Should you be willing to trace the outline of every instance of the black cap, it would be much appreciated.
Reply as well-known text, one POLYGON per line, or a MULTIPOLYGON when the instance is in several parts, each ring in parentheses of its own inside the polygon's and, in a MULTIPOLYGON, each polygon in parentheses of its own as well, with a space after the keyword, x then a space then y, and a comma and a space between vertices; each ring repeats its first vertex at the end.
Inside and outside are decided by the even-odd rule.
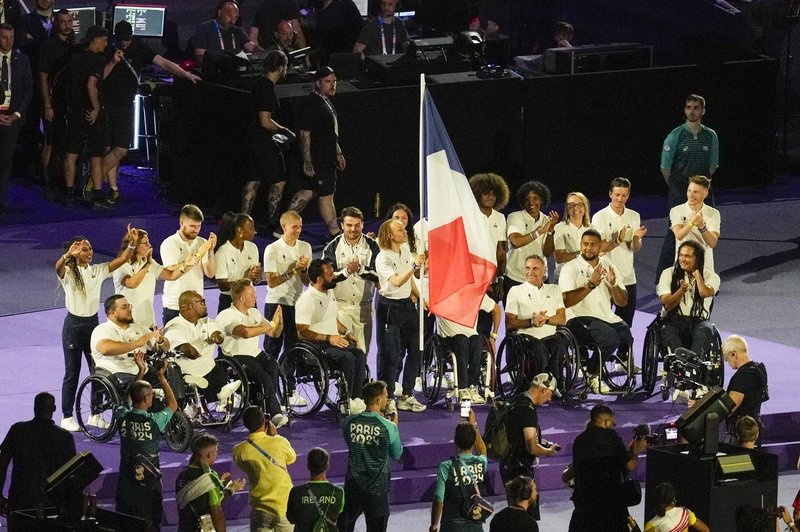
POLYGON ((114 26, 114 36, 121 40, 125 41, 130 40, 133 34, 133 29, 130 23, 126 20, 121 20, 114 26))
POLYGON ((89 28, 86 33, 84 40, 87 43, 96 38, 104 37, 108 37, 108 30, 103 27, 98 25, 94 25, 89 28))
POLYGON ((316 70, 314 77, 315 81, 326 77, 332 74, 335 74, 335 72, 332 68, 328 66, 324 66, 316 70))

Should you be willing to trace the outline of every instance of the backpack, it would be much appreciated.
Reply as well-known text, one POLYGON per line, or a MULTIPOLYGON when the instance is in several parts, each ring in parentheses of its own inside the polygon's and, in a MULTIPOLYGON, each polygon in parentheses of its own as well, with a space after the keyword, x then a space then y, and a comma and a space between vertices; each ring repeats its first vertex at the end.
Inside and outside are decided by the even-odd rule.
POLYGON ((337 527, 336 523, 328 518, 327 513, 322 510, 317 499, 317 498, 311 489, 309 484, 307 482, 306 487, 308 494, 316 508, 318 515, 318 517, 310 528, 311 532, 337 532, 337 527))
POLYGON ((762 385, 760 393, 760 402, 767 402, 770 398, 769 394, 768 379, 766 368, 763 362, 754 362, 754 366, 758 374, 761 379, 762 385))
POLYGON ((524 399, 527 407, 532 409, 533 407, 531 403, 526 396, 521 396, 510 401, 494 401, 487 418, 483 439, 487 449, 487 456, 491 459, 499 461, 503 461, 509 457, 512 453, 514 444, 519 438, 514 436, 510 438, 508 429, 510 412, 520 403, 520 399, 524 399))

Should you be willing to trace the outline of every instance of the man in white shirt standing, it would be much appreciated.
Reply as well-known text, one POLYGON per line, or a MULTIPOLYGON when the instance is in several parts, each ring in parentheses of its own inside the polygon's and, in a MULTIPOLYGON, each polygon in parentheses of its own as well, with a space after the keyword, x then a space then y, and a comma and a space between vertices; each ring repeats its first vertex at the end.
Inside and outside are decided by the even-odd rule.
MULTIPOLYGON (((534 359, 534 367, 529 378, 543 372, 548 372, 552 375, 560 375, 559 369, 565 353, 565 346, 555 335, 557 326, 566 324, 566 312, 559 285, 543 283, 547 269, 544 257, 532 254, 525 262, 526 282, 509 289, 506 307, 506 331, 527 335, 535 339, 533 343, 534 352, 525 354, 534 359)), ((508 360, 509 364, 516 361, 508 360)))
POLYGON ((624 321, 611 311, 611 302, 618 306, 625 306, 629 298, 618 270, 608 258, 599 256, 602 240, 600 235, 594 228, 584 232, 580 242, 580 255, 562 266, 559 282, 567 312, 567 325, 581 344, 593 343, 597 348, 588 362, 587 386, 595 393, 606 390, 601 388, 598 349, 602 354, 607 361, 619 349, 627 349, 631 346, 632 338, 630 329, 624 321))
POLYGON ((357 415, 367 408, 361 397, 362 388, 366 380, 366 356, 362 350, 358 348, 356 339, 337 318, 337 305, 333 290, 336 285, 334 272, 330 264, 322 259, 313 259, 308 267, 309 287, 298 299, 296 309, 297 335, 304 340, 316 343, 321 347, 329 362, 341 370, 347 382, 349 392, 348 411, 349 415, 357 415))
POLYGON ((636 277, 634 267, 634 254, 641 249, 643 237, 647 234, 647 229, 641 225, 640 216, 636 211, 625 207, 630 196, 631 184, 627 178, 617 177, 611 180, 609 188, 610 204, 596 213, 592 218, 592 226, 600 233, 603 240, 601 248, 607 258, 617 267, 628 294, 628 303, 623 307, 615 306, 615 314, 622 318, 628 326, 632 327, 635 311, 637 294, 636 285, 636 277))
POLYGON ((174 281, 165 281, 162 298, 163 308, 162 314, 163 326, 179 314, 179 296, 189 289, 203 296, 203 275, 213 279, 216 272, 216 262, 214 252, 216 237, 215 233, 210 233, 208 241, 199 235, 204 217, 202 212, 196 205, 188 204, 181 209, 179 220, 180 226, 177 232, 163 241, 160 247, 160 253, 163 264, 178 264, 185 275, 174 281), (193 268, 186 271, 185 262, 190 255, 195 255, 196 259, 201 259, 201 268, 193 268))
POLYGON ((704 203, 709 193, 711 181, 708 177, 700 175, 690 176, 687 192, 687 202, 672 208, 669 215, 671 227, 676 239, 675 258, 681 244, 688 240, 698 242, 703 248, 705 252, 705 269, 715 271, 713 251, 717 244, 720 234, 720 211, 704 203))

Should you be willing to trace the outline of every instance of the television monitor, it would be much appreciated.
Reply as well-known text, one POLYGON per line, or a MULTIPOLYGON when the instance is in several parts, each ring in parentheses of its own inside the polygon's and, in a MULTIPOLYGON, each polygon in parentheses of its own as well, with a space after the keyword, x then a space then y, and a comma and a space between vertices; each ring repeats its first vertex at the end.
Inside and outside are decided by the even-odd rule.
MULTIPOLYGON (((723 420, 733 411, 735 404, 725 391, 718 387, 714 387, 700 399, 677 420, 676 425, 680 434, 689 444, 693 449, 703 449, 707 431, 706 422, 709 414, 714 414, 717 424, 723 420)), ((715 438, 717 433, 713 432, 715 438)), ((714 445, 707 448, 715 447, 714 445)), ((715 444, 716 442, 709 442, 715 444)))
POLYGON ((397 13, 397 17, 405 23, 408 24, 412 22, 416 14, 417 13, 413 10, 409 10, 411 11, 402 11, 397 13))
POLYGON ((287 54, 289 63, 292 66, 298 65, 302 64, 312 47, 305 47, 295 50, 291 51, 287 54))
POLYGON ((123 20, 127 20, 131 25, 133 29, 133 35, 141 37, 162 37, 164 32, 166 5, 161 5, 118 4, 114 6, 113 26, 123 20))
POLYGON ((74 30, 76 40, 79 41, 84 38, 89 27, 97 24, 97 9, 94 7, 77 7, 73 8, 65 8, 73 15, 73 32, 74 30))

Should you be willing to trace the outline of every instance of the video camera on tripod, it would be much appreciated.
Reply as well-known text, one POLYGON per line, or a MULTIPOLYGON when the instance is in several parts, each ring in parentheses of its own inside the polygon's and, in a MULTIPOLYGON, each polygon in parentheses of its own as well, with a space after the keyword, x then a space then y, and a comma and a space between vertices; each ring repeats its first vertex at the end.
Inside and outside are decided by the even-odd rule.
POLYGON ((664 368, 666 372, 669 385, 679 390, 698 391, 705 391, 714 384, 712 372, 713 368, 713 362, 703 359, 691 350, 684 348, 679 348, 673 353, 668 353, 664 358, 664 368))

